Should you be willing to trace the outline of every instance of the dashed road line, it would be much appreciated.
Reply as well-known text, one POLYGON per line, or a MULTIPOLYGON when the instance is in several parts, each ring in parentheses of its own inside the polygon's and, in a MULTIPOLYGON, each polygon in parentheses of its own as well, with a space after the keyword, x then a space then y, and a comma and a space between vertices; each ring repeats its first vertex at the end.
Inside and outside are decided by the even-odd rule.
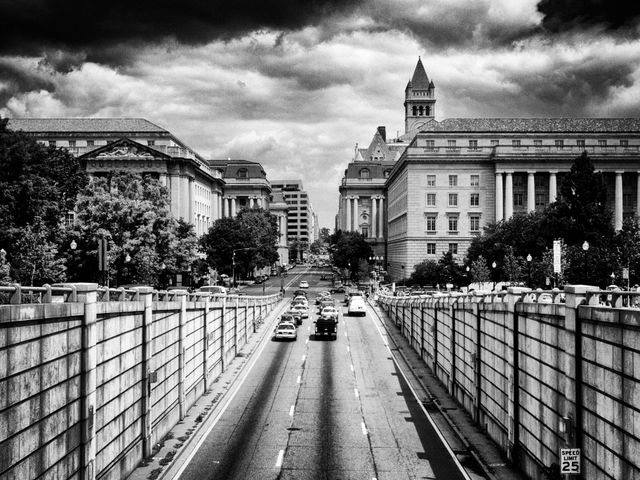
POLYGON ((289 416, 293 417, 295 409, 295 405, 291 405, 289 413, 289 416))
POLYGON ((279 452, 275 466, 277 468, 281 468, 282 464, 283 464, 284 454, 284 450, 280 450, 279 452))
POLYGON ((354 388, 354 393, 356 398, 359 398, 359 392, 357 388, 354 388))
POLYGON ((366 426, 364 422, 361 422, 361 427, 363 435, 368 435, 368 432, 366 426))

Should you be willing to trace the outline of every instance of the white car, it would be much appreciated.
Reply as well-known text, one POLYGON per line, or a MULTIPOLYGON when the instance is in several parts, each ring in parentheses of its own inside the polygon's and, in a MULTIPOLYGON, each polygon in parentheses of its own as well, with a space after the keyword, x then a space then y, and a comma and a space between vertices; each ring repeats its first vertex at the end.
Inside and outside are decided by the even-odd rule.
POLYGON ((331 317, 337 320, 339 317, 339 310, 332 306, 327 306, 322 309, 322 310, 320 314, 321 317, 331 317))
POLYGON ((308 312, 308 308, 300 304, 293 306, 289 309, 289 311, 298 313, 301 317, 302 318, 308 318, 309 314, 308 312))
POLYGON ((277 326, 274 332, 274 339, 282 339, 297 340, 297 331, 296 327, 293 323, 289 322, 280 322, 277 326))
POLYGON ((366 310, 365 303, 363 297, 353 297, 349 302, 348 306, 348 310, 347 314, 350 316, 355 315, 353 316, 357 315, 366 316, 366 310))
POLYGON ((306 280, 302 280, 299 285, 299 288, 303 289, 307 289, 309 288, 309 284, 306 280))

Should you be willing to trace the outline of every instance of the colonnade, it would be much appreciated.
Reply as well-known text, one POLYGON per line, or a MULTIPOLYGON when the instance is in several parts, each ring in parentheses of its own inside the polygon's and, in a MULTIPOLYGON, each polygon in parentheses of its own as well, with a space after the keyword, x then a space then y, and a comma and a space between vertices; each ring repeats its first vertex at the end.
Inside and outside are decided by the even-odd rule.
MULTIPOLYGON (((239 204, 238 200, 238 196, 224 196, 222 199, 222 208, 221 217, 235 217, 237 213, 239 204)), ((253 196, 255 197, 248 197, 249 204, 249 208, 265 208, 266 206, 263 197, 253 196)))
MULTIPOLYGON (((496 182, 495 191, 495 206, 496 222, 513 217, 513 212, 514 201, 513 194, 513 176, 515 172, 510 170, 496 172, 495 177, 496 182)), ((623 179, 622 177, 625 172, 621 170, 616 170, 612 172, 604 172, 606 173, 615 173, 614 206, 614 226, 616 230, 621 230, 623 222, 623 179)), ((535 177, 536 171, 527 171, 527 212, 531 212, 535 210, 535 177)), ((548 193, 549 191, 548 202, 551 203, 555 202, 557 198, 557 175, 558 171, 548 171, 549 176, 548 193)), ((640 215, 640 172, 638 170, 636 184, 636 214, 640 215)))
MULTIPOLYGON (((371 200, 371 208, 368 234, 369 238, 383 237, 384 196, 380 195, 370 196, 371 200)), ((359 219, 360 215, 360 197, 355 195, 344 197, 344 208, 346 213, 345 218, 346 218, 345 231, 361 231, 359 219)))

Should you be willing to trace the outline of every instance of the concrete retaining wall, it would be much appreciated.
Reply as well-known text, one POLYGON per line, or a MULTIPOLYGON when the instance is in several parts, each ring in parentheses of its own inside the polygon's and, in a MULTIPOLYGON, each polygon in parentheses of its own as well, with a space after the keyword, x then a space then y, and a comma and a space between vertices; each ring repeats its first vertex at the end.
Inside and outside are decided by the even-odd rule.
POLYGON ((254 332, 255 327, 280 300, 282 296, 211 298, 177 293, 159 301, 149 288, 140 288, 130 301, 98 301, 96 284, 75 284, 67 302, 29 305, 0 305, 0 474, 0 478, 36 479, 124 479, 185 414, 229 363, 254 332))
POLYGON ((592 287, 566 286, 566 299, 552 303, 537 303, 525 289, 510 289, 508 293, 479 296, 452 296, 424 298, 380 296, 379 303, 449 392, 501 448, 508 459, 515 463, 532 479, 559 478, 560 448, 582 448, 581 475, 572 478, 599 479, 640 479, 640 309, 620 306, 633 304, 634 299, 621 296, 613 304, 621 308, 603 307, 597 299, 607 294, 594 292, 592 287))

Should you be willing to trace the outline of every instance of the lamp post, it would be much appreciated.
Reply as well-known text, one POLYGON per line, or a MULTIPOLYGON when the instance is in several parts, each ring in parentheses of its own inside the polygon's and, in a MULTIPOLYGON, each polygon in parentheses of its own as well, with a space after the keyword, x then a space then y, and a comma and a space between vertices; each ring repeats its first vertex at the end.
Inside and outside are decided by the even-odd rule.
POLYGON ((583 262, 582 282, 588 283, 587 277, 588 277, 587 271, 588 257, 588 251, 590 247, 589 241, 585 240, 582 245, 582 249, 584 253, 583 262))
POLYGON ((72 253, 72 263, 75 268, 76 263, 75 258, 75 253, 78 245, 75 239, 72 239, 70 246, 72 253))
POLYGON ((497 268, 497 264, 494 260, 491 265, 492 269, 493 288, 492 291, 495 291, 496 287, 495 272, 496 266, 497 268))
POLYGON ((527 263, 528 267, 528 286, 531 287, 531 266, 532 258, 531 254, 528 254, 526 258, 527 263))

